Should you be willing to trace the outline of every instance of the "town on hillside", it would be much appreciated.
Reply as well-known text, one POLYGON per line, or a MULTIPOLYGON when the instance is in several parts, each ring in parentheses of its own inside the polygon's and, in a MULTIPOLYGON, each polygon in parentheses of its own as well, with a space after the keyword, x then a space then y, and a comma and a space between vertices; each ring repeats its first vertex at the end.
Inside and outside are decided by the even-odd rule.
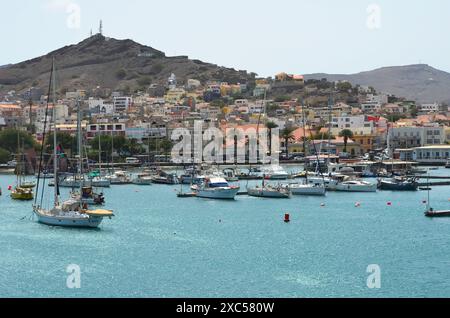
MULTIPOLYGON (((19 130, 27 133, 36 145, 43 142, 44 127, 55 128, 68 153, 73 151, 77 129, 77 105, 81 102, 82 118, 82 128, 86 137, 89 157, 93 160, 98 159, 99 141, 107 147, 112 143, 116 144, 115 160, 122 163, 128 157, 137 157, 142 162, 169 162, 172 145, 171 134, 176 127, 192 129, 195 121, 202 121, 205 127, 249 129, 257 126, 280 129, 281 161, 302 161, 306 157, 322 152, 344 159, 382 158, 388 148, 391 157, 400 160, 422 163, 445 164, 450 152, 450 107, 446 104, 433 102, 422 104, 400 97, 377 91, 373 87, 355 86, 346 81, 330 82, 326 80, 305 80, 302 75, 280 73, 273 77, 256 79, 253 83, 231 83, 215 81, 202 82, 196 79, 178 80, 176 74, 172 74, 165 83, 150 83, 145 89, 133 92, 127 91, 115 91, 101 86, 86 90, 72 90, 58 91, 57 103, 47 105, 47 93, 43 89, 31 87, 23 93, 11 91, 0 96, 0 138, 14 135, 11 130, 19 130), (51 110, 54 106, 56 117, 52 118, 53 111, 48 111, 46 120, 46 109, 51 110)), ((16 148, 14 144, 8 147, 1 143, 0 154, 0 164, 6 164, 14 159, 16 148)))

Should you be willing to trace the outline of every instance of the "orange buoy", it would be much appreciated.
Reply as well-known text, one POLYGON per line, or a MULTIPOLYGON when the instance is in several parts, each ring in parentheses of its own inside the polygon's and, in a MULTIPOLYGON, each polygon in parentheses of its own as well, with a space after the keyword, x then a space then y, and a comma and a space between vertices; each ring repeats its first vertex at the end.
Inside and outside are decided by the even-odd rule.
POLYGON ((284 222, 287 223, 291 222, 290 221, 290 214, 285 214, 284 222))

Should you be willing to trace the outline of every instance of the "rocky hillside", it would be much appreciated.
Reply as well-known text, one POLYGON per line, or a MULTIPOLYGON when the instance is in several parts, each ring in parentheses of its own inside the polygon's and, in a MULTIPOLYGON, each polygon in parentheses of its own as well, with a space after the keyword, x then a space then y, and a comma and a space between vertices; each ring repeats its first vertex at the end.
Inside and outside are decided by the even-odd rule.
POLYGON ((240 71, 190 59, 186 56, 168 57, 162 52, 147 46, 142 45, 130 40, 117 40, 97 34, 75 45, 67 46, 43 56, 17 64, 0 67, 0 92, 14 90, 21 92, 32 87, 46 88, 48 84, 52 58, 56 58, 58 87, 63 91, 78 89, 90 89, 98 86, 111 89, 128 89, 133 90, 147 87, 151 84, 164 84, 171 73, 175 74, 181 83, 191 78, 203 81, 212 80, 226 81, 232 83, 245 83, 253 80, 255 75, 240 71))
POLYGON ((331 81, 342 80, 346 80, 355 85, 357 84, 374 87, 377 91, 381 91, 403 97, 423 103, 442 102, 450 103, 450 73, 438 70, 428 65, 420 64, 404 66, 387 67, 351 75, 337 74, 312 74, 304 76, 307 79, 317 79, 326 78, 331 81))

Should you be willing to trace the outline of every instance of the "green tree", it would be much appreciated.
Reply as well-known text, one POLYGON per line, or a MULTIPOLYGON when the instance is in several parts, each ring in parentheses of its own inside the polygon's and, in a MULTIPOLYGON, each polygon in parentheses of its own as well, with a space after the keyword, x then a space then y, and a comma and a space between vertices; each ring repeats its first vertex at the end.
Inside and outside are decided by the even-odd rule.
POLYGON ((2 148, 0 148, 0 164, 2 164, 6 163, 10 160, 11 156, 11 153, 8 151, 2 148))
POLYGON ((348 140, 352 138, 353 138, 353 133, 352 131, 348 129, 343 129, 339 134, 339 136, 344 138, 344 152, 347 152, 347 148, 348 140))
POLYGON ((290 141, 296 140, 295 139, 293 132, 297 129, 293 127, 287 127, 283 129, 280 134, 280 138, 284 140, 285 145, 286 149, 286 157, 289 157, 289 148, 288 148, 290 141))
MULTIPOLYGON (((77 143, 76 138, 69 134, 70 133, 61 132, 57 132, 56 135, 57 140, 57 144, 60 145, 68 156, 71 156, 76 152, 77 148, 77 143)), ((53 151, 53 146, 54 142, 53 137, 54 135, 55 134, 51 133, 46 136, 45 145, 46 152, 48 152, 49 153, 53 151)))
POLYGON ((33 137, 28 133, 23 131, 19 131, 15 129, 7 129, 0 132, 0 144, 3 149, 11 153, 17 153, 18 145, 18 134, 20 141, 20 147, 25 150, 37 147, 36 146, 36 143, 33 137))
POLYGON ((269 148, 269 156, 271 156, 272 144, 272 130, 277 128, 279 127, 275 122, 271 121, 270 121, 266 123, 266 127, 268 130, 269 148))

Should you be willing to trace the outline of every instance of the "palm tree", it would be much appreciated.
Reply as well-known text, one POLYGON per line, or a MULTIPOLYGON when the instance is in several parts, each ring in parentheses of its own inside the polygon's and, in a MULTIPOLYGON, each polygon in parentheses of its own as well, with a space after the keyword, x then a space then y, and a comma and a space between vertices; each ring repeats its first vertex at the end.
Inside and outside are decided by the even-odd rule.
POLYGON ((297 128, 291 127, 285 127, 281 132, 280 137, 284 140, 286 149, 286 156, 288 159, 289 155, 289 148, 288 150, 289 143, 290 141, 295 140, 294 134, 293 134, 296 129, 297 128))
POLYGON ((339 134, 339 136, 344 138, 344 152, 347 153, 347 144, 349 139, 352 138, 353 138, 353 133, 352 131, 348 129, 343 129, 339 134))
POLYGON ((279 127, 275 122, 271 121, 270 121, 266 123, 266 128, 268 129, 269 135, 268 133, 269 143, 269 156, 273 155, 272 154, 272 129, 275 129, 279 127))

